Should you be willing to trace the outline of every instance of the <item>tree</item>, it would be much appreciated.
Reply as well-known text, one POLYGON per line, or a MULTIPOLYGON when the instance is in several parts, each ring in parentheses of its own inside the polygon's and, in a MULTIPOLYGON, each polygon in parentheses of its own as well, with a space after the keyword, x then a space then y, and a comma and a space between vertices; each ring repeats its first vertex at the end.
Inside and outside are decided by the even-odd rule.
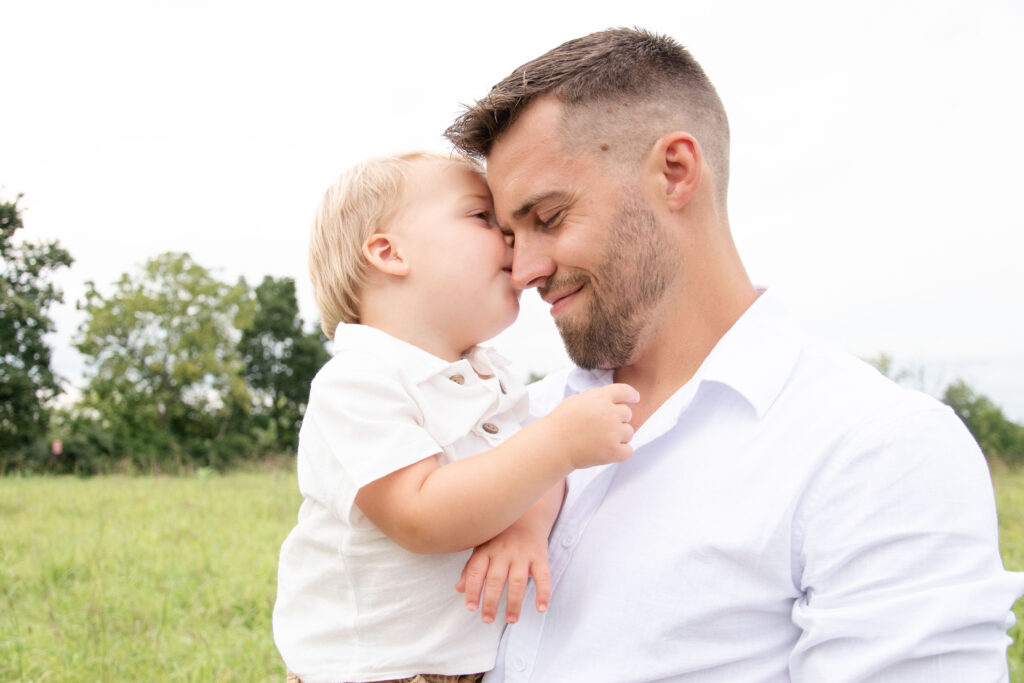
POLYGON ((961 379, 946 387, 942 400, 954 410, 971 432, 988 458, 998 460, 1011 465, 1024 465, 1024 426, 1015 423, 1006 418, 1001 409, 987 397, 976 393, 961 379))
POLYGON ((45 437, 49 419, 48 403, 60 392, 59 382, 51 371, 51 350, 44 337, 55 329, 48 312, 50 305, 63 302, 63 294, 50 279, 51 274, 63 267, 69 267, 74 260, 56 241, 40 243, 14 243, 14 234, 24 226, 18 204, 23 195, 18 195, 14 202, 0 202, 0 457, 5 462, 15 452, 45 437))
POLYGON ((310 382, 317 371, 329 358, 318 332, 308 333, 303 331, 296 298, 294 280, 287 278, 277 279, 267 276, 255 290, 255 301, 250 325, 243 330, 239 348, 245 366, 244 375, 255 397, 255 413, 268 419, 272 426, 275 449, 296 448, 299 427, 308 396, 310 382))
POLYGON ((115 283, 112 295, 104 297, 91 281, 79 307, 87 314, 75 346, 89 360, 93 371, 83 396, 83 408, 98 415, 104 428, 112 432, 124 455, 131 455, 144 467, 168 460, 179 466, 187 461, 213 465, 225 459, 217 447, 233 423, 239 424, 250 399, 241 374, 242 364, 236 349, 238 334, 235 323, 246 320, 251 306, 250 291, 243 279, 233 286, 222 282, 184 253, 166 253, 147 261, 135 275, 125 274, 115 283))

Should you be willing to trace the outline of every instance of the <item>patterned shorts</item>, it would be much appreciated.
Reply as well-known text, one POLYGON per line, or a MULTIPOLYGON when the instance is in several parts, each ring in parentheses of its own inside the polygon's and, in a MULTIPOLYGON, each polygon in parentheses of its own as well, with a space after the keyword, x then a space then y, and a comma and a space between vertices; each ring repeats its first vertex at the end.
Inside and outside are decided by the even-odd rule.
MULTIPOLYGON (((483 677, 484 673, 475 673, 477 674, 459 675, 421 674, 408 678, 389 681, 382 681, 377 683, 479 683, 483 677)), ((286 683, 301 683, 300 678, 288 670, 287 675, 286 683)))

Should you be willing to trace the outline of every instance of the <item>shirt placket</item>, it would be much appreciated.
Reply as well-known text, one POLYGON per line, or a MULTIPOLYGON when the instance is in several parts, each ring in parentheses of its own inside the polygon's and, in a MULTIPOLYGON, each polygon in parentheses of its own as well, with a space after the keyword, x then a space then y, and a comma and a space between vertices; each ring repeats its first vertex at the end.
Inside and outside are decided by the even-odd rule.
MULTIPOLYGON (((583 484, 583 489, 571 509, 563 512, 553 529, 549 543, 549 563, 553 595, 571 560, 583 532, 597 510, 608 489, 616 471, 615 466, 608 466, 583 484)), ((540 613, 533 609, 523 609, 518 625, 510 628, 506 636, 505 681, 512 683, 529 681, 532 677, 547 613, 540 613)), ((535 586, 531 583, 523 605, 535 604, 535 586)))
MULTIPOLYGON (((549 543, 549 564, 553 595, 587 526, 602 502, 619 468, 615 465, 606 465, 599 468, 591 477, 580 482, 579 492, 567 491, 566 504, 553 529, 549 543)), ((505 637, 504 682, 511 683, 528 682, 532 677, 547 614, 524 609, 516 626, 507 629, 505 637)), ((665 404, 640 428, 631 441, 635 451, 634 457, 644 457, 639 452, 645 445, 661 436, 677 422, 681 413, 689 406, 696 393, 698 382, 690 382, 665 404)), ((535 603, 535 591, 532 581, 523 605, 535 603)))

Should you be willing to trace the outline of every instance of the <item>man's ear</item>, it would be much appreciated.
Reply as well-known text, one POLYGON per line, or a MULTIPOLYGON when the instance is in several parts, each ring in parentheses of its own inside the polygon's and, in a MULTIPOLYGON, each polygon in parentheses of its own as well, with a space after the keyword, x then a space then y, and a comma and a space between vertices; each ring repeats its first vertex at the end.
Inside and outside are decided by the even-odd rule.
POLYGON ((404 278, 409 272, 409 264, 400 252, 398 241, 394 235, 385 233, 374 233, 363 243, 362 252, 370 266, 386 274, 404 278))
POLYGON ((703 169, 702 149, 696 139, 688 133, 680 131, 674 131, 657 140, 651 150, 651 162, 663 191, 667 207, 671 210, 678 210, 687 204, 701 184, 703 169))

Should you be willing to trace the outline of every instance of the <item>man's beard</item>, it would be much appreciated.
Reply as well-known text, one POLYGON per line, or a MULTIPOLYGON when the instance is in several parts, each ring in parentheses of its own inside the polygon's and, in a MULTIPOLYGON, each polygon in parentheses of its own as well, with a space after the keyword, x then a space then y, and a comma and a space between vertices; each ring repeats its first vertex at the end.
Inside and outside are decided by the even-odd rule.
POLYGON ((602 286, 599 291, 588 274, 568 273, 556 279, 549 279, 539 292, 570 290, 586 284, 591 303, 581 320, 571 321, 567 315, 556 322, 569 356, 579 367, 615 369, 628 364, 633 356, 653 309, 674 277, 676 265, 669 262, 671 251, 667 248, 665 232, 654 215, 642 202, 629 198, 622 203, 611 224, 609 238, 600 264, 594 272, 602 286))

